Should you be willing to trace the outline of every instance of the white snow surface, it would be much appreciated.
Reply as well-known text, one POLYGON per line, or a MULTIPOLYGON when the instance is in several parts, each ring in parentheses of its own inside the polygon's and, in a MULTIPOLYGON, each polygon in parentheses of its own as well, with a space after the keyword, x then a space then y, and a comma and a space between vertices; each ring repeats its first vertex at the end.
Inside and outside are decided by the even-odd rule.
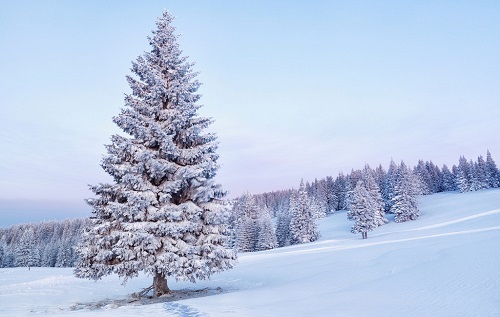
POLYGON ((232 270, 216 275, 209 281, 201 281, 195 284, 169 281, 172 289, 223 288, 223 293, 171 302, 143 305, 130 304, 118 307, 112 303, 95 310, 88 309, 70 310, 77 303, 92 303, 107 299, 118 300, 151 284, 152 278, 143 276, 130 280, 124 287, 115 275, 96 282, 78 279, 72 276, 72 269, 44 268, 0 268, 0 316, 249 316, 500 316, 500 189, 467 193, 444 193, 420 198, 421 215, 418 220, 399 224, 393 221, 368 233, 368 240, 362 240, 360 235, 350 233, 351 222, 347 220, 345 212, 339 212, 320 221, 321 239, 316 242, 255 253, 240 254, 237 266, 232 270))

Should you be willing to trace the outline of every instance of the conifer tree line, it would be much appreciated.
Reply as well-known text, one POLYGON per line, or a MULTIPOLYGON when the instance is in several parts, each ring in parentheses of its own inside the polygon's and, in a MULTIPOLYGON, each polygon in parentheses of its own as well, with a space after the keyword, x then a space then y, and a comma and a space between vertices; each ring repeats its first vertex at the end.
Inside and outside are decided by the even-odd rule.
POLYGON ((80 238, 82 229, 91 222, 87 219, 73 219, 56 222, 57 221, 44 222, 36 224, 25 224, 15 225, 5 229, 0 229, 0 267, 73 267, 77 261, 78 257, 74 249, 80 238))
MULTIPOLYGON (((388 222, 385 214, 393 214, 394 222, 403 222, 417 219, 419 215, 417 196, 449 191, 469 192, 483 189, 500 187, 500 172, 488 150, 485 160, 481 155, 474 161, 461 156, 458 164, 450 168, 445 164, 441 168, 430 161, 419 160, 416 166, 410 168, 403 162, 396 164, 392 159, 387 170, 380 165, 374 169, 367 165, 361 170, 353 170, 347 174, 339 173, 336 178, 330 176, 300 185, 307 196, 310 219, 314 220, 341 210, 348 210, 347 217, 355 222, 351 231, 355 233, 361 233, 365 239, 368 232, 388 222)), ((274 219, 274 227, 276 238, 276 246, 280 247, 296 243, 297 239, 292 238, 294 227, 294 215, 297 209, 297 197, 300 190, 289 189, 253 195, 247 194, 237 198, 233 209, 234 219, 242 221, 242 201, 251 202, 253 210, 252 222, 253 226, 249 223, 244 227, 244 232, 253 231, 253 236, 243 233, 242 225, 236 222, 232 224, 233 235, 232 246, 241 251, 258 251, 263 249, 255 247, 258 239, 256 234, 259 230, 259 210, 264 211, 261 216, 266 219, 271 215, 274 219)))
MULTIPOLYGON (((272 219, 276 214, 271 212, 271 208, 261 203, 266 195, 253 195, 246 193, 234 201, 233 210, 233 215, 230 220, 231 234, 232 237, 230 246, 240 252, 249 252, 266 250, 278 247, 315 241, 319 238, 319 232, 316 223, 316 219, 326 216, 326 212, 319 207, 314 200, 310 200, 303 181, 302 180, 298 189, 280 192, 276 192, 275 197, 282 197, 281 203, 276 205, 281 212, 277 213, 274 225, 272 219)), ((271 197, 271 193, 267 198, 271 197)))

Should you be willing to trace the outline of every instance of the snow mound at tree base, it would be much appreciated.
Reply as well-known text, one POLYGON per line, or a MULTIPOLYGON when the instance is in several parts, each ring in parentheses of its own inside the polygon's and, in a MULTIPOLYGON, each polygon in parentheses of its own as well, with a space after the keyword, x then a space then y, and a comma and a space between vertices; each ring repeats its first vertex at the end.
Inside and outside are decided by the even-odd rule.
POLYGON ((206 288, 200 289, 193 289, 171 290, 170 293, 159 297, 150 296, 150 295, 143 297, 130 296, 125 299, 108 299, 84 303, 77 303, 69 307, 70 311, 83 310, 114 309, 122 306, 131 305, 137 306, 164 303, 168 303, 187 299, 217 295, 223 293, 224 291, 221 287, 211 288, 206 288))

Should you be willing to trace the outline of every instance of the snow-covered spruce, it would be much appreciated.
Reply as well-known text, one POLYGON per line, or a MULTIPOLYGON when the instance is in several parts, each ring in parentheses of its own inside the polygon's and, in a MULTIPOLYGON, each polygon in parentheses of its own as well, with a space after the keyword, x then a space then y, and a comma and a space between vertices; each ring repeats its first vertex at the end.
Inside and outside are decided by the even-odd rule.
POLYGON ((270 211, 265 207, 261 207, 257 205, 254 196, 246 192, 244 195, 237 199, 233 209, 234 216, 235 238, 235 248, 241 252, 251 252, 265 250, 274 248, 277 246, 276 237, 271 222, 270 211))
POLYGON ((380 190, 372 175, 372 170, 367 166, 364 167, 361 178, 357 183, 352 192, 352 196, 350 205, 350 209, 347 214, 348 219, 355 221, 355 223, 351 229, 351 233, 361 233, 364 240, 367 238, 367 233, 377 227, 387 223, 387 220, 384 216, 384 204, 380 190))
POLYGON ((34 231, 30 226, 26 231, 24 231, 22 235, 16 251, 16 266, 24 267, 28 267, 29 270, 31 267, 38 266, 40 261, 40 256, 39 251, 36 247, 36 243, 34 231))
POLYGON ((290 245, 290 218, 289 207, 279 210, 276 219, 276 238, 278 247, 282 247, 290 245))
POLYGON ((421 181, 418 175, 412 173, 402 161, 398 169, 394 191, 395 195, 392 199, 391 211, 394 215, 395 222, 405 222, 411 220, 415 220, 419 217, 419 213, 417 196, 422 194, 422 187, 421 181))
POLYGON ((299 189, 296 193, 292 194, 290 201, 290 245, 316 241, 320 235, 311 209, 309 200, 303 181, 301 181, 299 189))
POLYGON ((157 28, 149 39, 151 50, 138 57, 132 64, 132 73, 137 77, 126 77, 133 93, 125 96, 125 108, 113 120, 129 137, 114 135, 100 166, 115 179, 113 184, 101 184, 90 187, 97 197, 86 201, 93 209, 93 226, 85 231, 78 252, 81 258, 75 270, 76 277, 98 279, 105 275, 115 273, 126 280, 137 275, 141 270, 153 276, 154 294, 158 296, 169 292, 166 280, 167 276, 180 280, 207 279, 214 273, 233 267, 236 256, 234 252, 226 248, 227 230, 225 222, 230 209, 222 199, 225 193, 213 180, 218 169, 216 136, 203 131, 213 122, 210 118, 198 117, 197 112, 200 95, 196 93, 200 85, 190 63, 180 50, 172 23, 173 17, 167 11, 156 22, 157 28))

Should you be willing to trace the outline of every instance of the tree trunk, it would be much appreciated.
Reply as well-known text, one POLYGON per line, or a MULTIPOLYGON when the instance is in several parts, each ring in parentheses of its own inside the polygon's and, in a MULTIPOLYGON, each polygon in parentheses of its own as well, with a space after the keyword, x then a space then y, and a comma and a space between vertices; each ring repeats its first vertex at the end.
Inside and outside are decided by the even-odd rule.
POLYGON ((362 232, 362 237, 363 239, 367 239, 367 232, 362 232))
POLYGON ((154 296, 158 297, 165 294, 168 294, 170 291, 167 285, 167 281, 165 276, 166 275, 161 273, 157 273, 154 277, 153 285, 154 289, 154 296))

